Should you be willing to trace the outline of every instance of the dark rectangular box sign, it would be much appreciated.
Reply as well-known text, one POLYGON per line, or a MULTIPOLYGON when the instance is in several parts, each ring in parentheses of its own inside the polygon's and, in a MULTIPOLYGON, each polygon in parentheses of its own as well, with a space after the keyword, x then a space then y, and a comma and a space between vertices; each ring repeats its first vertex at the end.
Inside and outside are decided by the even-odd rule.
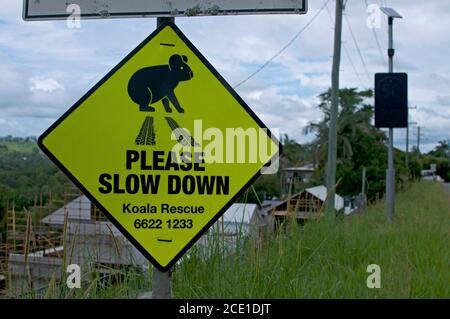
POLYGON ((378 128, 404 128, 408 126, 408 81, 406 73, 377 73, 375 76, 375 126, 378 128))

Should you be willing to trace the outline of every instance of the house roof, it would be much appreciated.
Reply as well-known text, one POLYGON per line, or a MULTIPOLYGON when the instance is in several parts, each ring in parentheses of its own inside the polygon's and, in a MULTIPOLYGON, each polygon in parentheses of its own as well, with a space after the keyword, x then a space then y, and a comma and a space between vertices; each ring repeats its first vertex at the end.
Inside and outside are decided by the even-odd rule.
POLYGON ((227 210, 219 220, 221 221, 223 217, 223 222, 244 223, 249 224, 254 213, 257 211, 258 207, 256 204, 234 203, 227 210))
MULTIPOLYGON (((319 199, 324 202, 326 200, 327 194, 327 189, 324 185, 320 185, 311 188, 307 188, 306 191, 319 199)), ((336 194, 335 195, 335 209, 338 210, 344 208, 344 200, 340 195, 336 194)))
POLYGON ((42 222, 46 224, 57 225, 64 225, 65 212, 67 211, 68 219, 75 220, 91 220, 91 202, 86 196, 82 195, 57 210, 49 215, 48 215, 42 219, 42 222))
MULTIPOLYGON (((231 205, 223 215, 217 221, 214 225, 211 230, 216 229, 221 233, 225 234, 229 236, 233 236, 241 233, 244 234, 248 234, 249 229, 254 221, 252 221, 252 218, 256 213, 259 218, 258 210, 258 206, 255 204, 236 203, 231 205)), ((260 220, 257 222, 259 225, 260 220)))

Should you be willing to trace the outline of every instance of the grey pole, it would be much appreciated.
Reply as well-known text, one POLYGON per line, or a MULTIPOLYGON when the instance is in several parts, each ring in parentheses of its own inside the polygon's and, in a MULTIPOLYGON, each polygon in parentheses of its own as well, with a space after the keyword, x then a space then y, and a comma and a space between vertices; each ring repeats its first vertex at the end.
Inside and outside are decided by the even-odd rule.
MULTIPOLYGON (((172 299, 171 274, 170 270, 165 272, 159 271, 154 265, 153 267, 152 290, 152 299, 172 299)), ((170 17, 157 17, 157 27, 161 26, 163 23, 170 22, 174 23, 176 18, 170 17)))
POLYGON ((418 126, 417 129, 418 129, 417 136, 417 158, 419 161, 420 155, 420 126, 418 126))
POLYGON ((408 122, 406 129, 406 146, 405 161, 405 165, 406 169, 409 169, 408 155, 409 151, 409 124, 408 122))
POLYGON ((157 28, 161 25, 167 22, 175 23, 175 18, 173 17, 157 17, 157 28))
POLYGON ((153 267, 152 292, 152 299, 171 299, 172 297, 171 276, 170 271, 163 272, 159 270, 154 266, 153 267))
MULTIPOLYGON (((418 123, 416 122, 410 122, 408 121, 407 129, 406 134, 406 148, 405 165, 408 170, 409 168, 409 135, 410 130, 409 129, 409 125, 415 125, 418 123)), ((417 106, 413 108, 412 107, 409 109, 417 109, 417 106)))
POLYGON ((334 36, 334 47, 332 71, 332 83, 330 117, 329 131, 328 152, 326 182, 328 194, 326 205, 326 215, 329 217, 334 216, 335 212, 335 195, 336 173, 337 141, 337 125, 339 96, 339 71, 340 67, 341 45, 342 23, 343 0, 336 0, 336 12, 334 36))
POLYGON ((362 174, 361 195, 360 200, 360 204, 359 211, 361 212, 366 209, 365 208, 367 203, 366 202, 366 167, 363 167, 362 174))
MULTIPOLYGON (((394 136, 393 128, 389 128, 389 138, 388 161, 388 169, 386 173, 386 202, 387 218, 390 223, 393 219, 394 213, 394 209, 395 201, 394 203, 395 193, 395 175, 394 162, 393 139, 393 134, 394 136)), ((393 73, 393 58, 395 52, 393 46, 393 18, 389 16, 388 21, 389 45, 388 51, 389 61, 389 73, 393 73)))
POLYGON ((365 184, 366 178, 366 167, 363 167, 362 174, 362 186, 361 191, 364 196, 366 192, 365 187, 366 189, 366 182, 365 184))

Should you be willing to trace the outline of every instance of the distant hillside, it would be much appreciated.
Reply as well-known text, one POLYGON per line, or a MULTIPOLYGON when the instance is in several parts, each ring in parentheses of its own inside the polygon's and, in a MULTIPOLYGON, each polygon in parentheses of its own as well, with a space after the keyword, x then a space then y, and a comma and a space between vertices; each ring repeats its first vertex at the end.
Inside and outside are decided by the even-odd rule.
POLYGON ((4 141, 0 141, 0 152, 17 152, 27 154, 32 153, 33 149, 38 148, 37 143, 33 141, 24 142, 4 141))
POLYGON ((0 137, 0 152, 18 152, 26 154, 32 153, 34 148, 38 148, 37 143, 37 138, 33 137, 28 137, 24 138, 7 136, 8 137, 0 137))
POLYGON ((9 137, 0 137, 0 223, 4 215, 7 203, 14 203, 17 209, 31 205, 35 195, 43 194, 45 200, 47 194, 51 192, 53 197, 57 197, 62 196, 63 186, 70 182, 66 177, 39 149, 37 145, 37 139, 33 137, 22 138, 7 136, 9 137))

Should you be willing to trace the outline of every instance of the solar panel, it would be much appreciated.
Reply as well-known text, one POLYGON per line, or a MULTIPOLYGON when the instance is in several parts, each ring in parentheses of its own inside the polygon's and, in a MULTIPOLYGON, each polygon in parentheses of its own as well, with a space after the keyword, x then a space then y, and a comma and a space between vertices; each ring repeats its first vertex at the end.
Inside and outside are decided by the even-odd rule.
POLYGON ((389 17, 394 18, 404 18, 401 15, 392 8, 386 7, 382 7, 379 9, 389 17))

